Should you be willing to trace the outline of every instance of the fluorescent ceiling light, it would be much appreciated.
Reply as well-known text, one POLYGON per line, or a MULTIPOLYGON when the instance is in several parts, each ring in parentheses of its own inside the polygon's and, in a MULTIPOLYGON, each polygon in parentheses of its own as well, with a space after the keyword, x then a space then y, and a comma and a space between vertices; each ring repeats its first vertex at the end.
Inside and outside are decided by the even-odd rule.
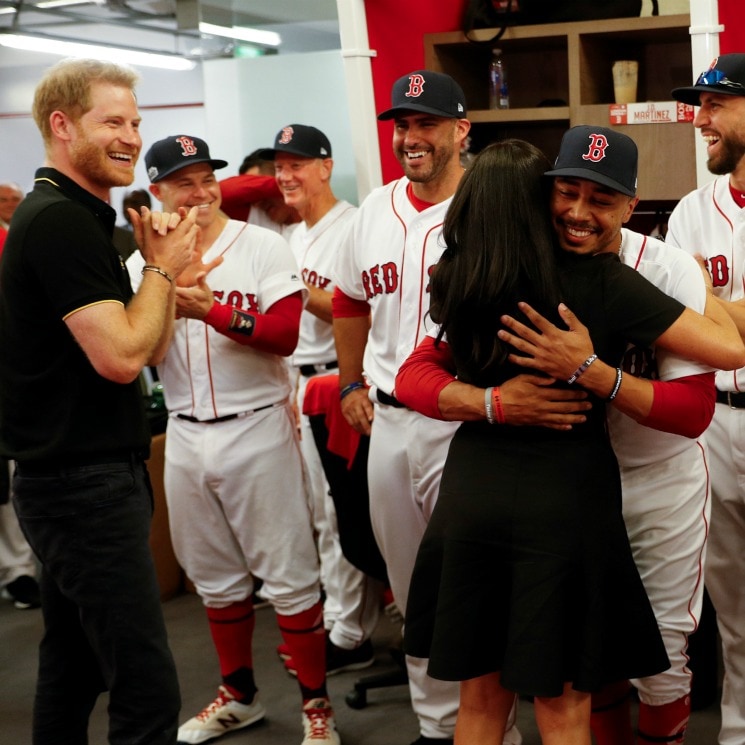
POLYGON ((261 45, 272 46, 278 46, 282 43, 280 35, 274 32, 255 29, 244 27, 229 27, 200 22, 199 27, 200 32, 261 45))
POLYGON ((78 5, 91 4, 96 4, 101 5, 102 3, 91 0, 45 0, 45 2, 36 3, 35 7, 46 9, 78 5))
POLYGON ((0 45, 22 50, 73 57, 91 58, 139 66, 146 66, 179 71, 192 70, 196 63, 181 56, 147 52, 130 49, 62 40, 46 36, 30 36, 14 34, 0 33, 0 45))
MULTIPOLYGON (((47 0, 44 2, 38 3, 31 8, 50 9, 69 6, 91 4, 102 4, 94 0, 47 0)), ((16 7, 5 7, 0 9, 0 14, 9 14, 18 12, 16 7)))

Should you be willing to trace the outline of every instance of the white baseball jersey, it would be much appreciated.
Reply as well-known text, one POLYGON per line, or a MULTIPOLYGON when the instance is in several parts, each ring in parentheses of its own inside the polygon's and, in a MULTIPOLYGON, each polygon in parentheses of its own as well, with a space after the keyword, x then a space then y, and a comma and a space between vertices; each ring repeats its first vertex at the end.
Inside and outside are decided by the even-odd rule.
MULTIPOLYGON (((304 282, 331 292, 335 286, 332 276, 338 252, 357 210, 350 204, 343 200, 337 202, 316 224, 308 228, 305 222, 299 223, 290 236, 289 244, 297 262, 304 282)), ((306 311, 301 318, 299 342, 292 357, 292 363, 297 366, 308 364, 324 364, 336 360, 336 354, 332 324, 306 311)))
POLYGON ((348 297, 368 302, 372 311, 372 323, 364 358, 365 373, 373 385, 388 394, 392 393, 398 368, 423 338, 432 324, 427 315, 429 307, 429 277, 444 248, 440 232, 450 199, 418 212, 407 197, 408 178, 402 178, 371 192, 361 206, 336 266, 336 283, 348 297))
MULTIPOLYGON (((624 264, 636 270, 662 291, 702 314, 706 300, 706 289, 699 266, 692 257, 661 241, 623 228, 620 257, 624 264)), ((620 465, 630 467, 663 461, 689 448, 694 442, 690 438, 647 428, 609 405, 608 416, 612 444, 620 465)), ((686 376, 710 372, 710 368, 670 353, 663 349, 637 347, 630 345, 626 351, 623 363, 624 370, 637 377, 667 381, 686 376)))
MULTIPOLYGON (((286 365, 282 357, 239 344, 197 319, 180 318, 176 320, 174 338, 165 360, 158 368, 168 410, 173 414, 180 413, 203 420, 249 411, 287 399, 291 391, 286 365)), ((307 291, 301 281, 297 265, 286 241, 276 233, 231 219, 203 257, 205 263, 221 255, 224 262, 210 271, 207 281, 217 301, 248 312, 263 313, 277 301, 299 291, 307 299, 307 291)), ((141 281, 140 268, 144 263, 138 251, 127 263, 133 283, 141 281)))
MULTIPOLYGON (((407 197, 408 179, 402 178, 370 193, 360 207, 339 255, 335 275, 337 286, 349 297, 369 303, 373 317, 363 361, 366 376, 372 385, 371 398, 376 401, 375 388, 391 395, 398 368, 433 325, 427 316, 430 298, 429 277, 444 248, 441 237, 442 225, 450 199, 418 212, 407 197)), ((436 501, 448 446, 459 423, 435 421, 409 410, 376 404, 370 439, 368 478, 372 527, 387 566, 389 581, 399 610, 405 613, 409 585, 418 547, 436 501)), ((437 739, 452 738, 458 709, 459 691, 458 683, 437 681, 427 676, 427 660, 406 657, 413 707, 423 735, 437 739)), ((517 735, 512 729, 504 740, 517 735)))
MULTIPOLYGON (((693 254, 700 254, 705 258, 712 278, 714 294, 727 301, 734 301, 745 297, 745 251, 741 250, 745 243, 745 211, 735 203, 729 189, 729 176, 725 175, 686 195, 673 210, 669 220, 666 242, 693 254)), ((725 391, 745 391, 745 367, 735 371, 718 371, 716 377, 717 389, 725 391)))

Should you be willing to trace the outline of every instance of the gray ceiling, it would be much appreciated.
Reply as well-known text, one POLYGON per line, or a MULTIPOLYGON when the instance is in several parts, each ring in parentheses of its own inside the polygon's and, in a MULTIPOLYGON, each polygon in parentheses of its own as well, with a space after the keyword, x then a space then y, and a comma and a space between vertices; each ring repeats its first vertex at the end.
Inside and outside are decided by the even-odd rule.
POLYGON ((91 0, 85 4, 51 8, 38 8, 45 0, 0 0, 0 32, 33 33, 63 38, 138 48, 148 51, 164 51, 188 55, 198 59, 232 55, 233 47, 228 39, 200 35, 195 26, 199 20, 220 25, 240 25, 278 32, 283 39, 278 54, 336 49, 340 47, 336 0, 91 0), (16 13, 2 12, 15 7, 16 13))

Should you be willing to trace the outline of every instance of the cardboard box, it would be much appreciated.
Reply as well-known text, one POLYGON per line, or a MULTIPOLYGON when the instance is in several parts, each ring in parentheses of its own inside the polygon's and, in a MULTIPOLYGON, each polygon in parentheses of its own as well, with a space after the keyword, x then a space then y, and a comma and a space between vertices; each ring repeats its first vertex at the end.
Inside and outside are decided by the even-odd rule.
POLYGON ((609 120, 611 125, 654 124, 692 122, 694 117, 694 106, 675 101, 664 101, 662 102, 647 102, 624 104, 609 104, 609 120))

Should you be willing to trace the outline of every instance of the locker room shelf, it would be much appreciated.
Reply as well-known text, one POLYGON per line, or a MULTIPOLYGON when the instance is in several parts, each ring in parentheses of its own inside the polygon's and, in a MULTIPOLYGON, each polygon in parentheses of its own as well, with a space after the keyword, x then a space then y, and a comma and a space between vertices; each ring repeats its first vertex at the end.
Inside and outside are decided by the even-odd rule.
MULTIPOLYGON (((565 129, 577 124, 599 124, 609 126, 608 105, 613 102, 612 62, 617 59, 637 59, 639 63, 638 100, 669 101, 672 87, 691 84, 693 80, 689 31, 690 17, 686 14, 652 17, 630 18, 508 28, 503 37, 493 44, 469 42, 461 32, 425 34, 425 67, 451 74, 463 86, 472 123, 472 150, 476 152, 495 139, 518 137, 532 141, 553 160, 565 129), (492 45, 501 48, 507 66, 511 109, 495 111, 487 109, 487 73, 492 45)), ((619 125, 618 129, 635 139, 640 151, 639 194, 643 200, 676 200, 696 187, 694 129, 690 123, 667 124, 619 125)), ((487 42, 495 32, 485 29, 473 33, 479 41, 487 42)))

